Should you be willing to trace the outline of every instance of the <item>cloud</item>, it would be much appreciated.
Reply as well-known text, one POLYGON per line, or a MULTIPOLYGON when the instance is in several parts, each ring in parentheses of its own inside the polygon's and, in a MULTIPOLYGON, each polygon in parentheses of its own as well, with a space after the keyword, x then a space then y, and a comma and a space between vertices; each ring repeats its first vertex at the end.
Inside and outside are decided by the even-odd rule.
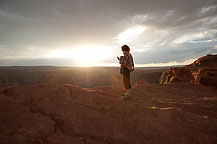
POLYGON ((189 59, 191 60, 187 60, 182 62, 175 62, 177 61, 162 63, 155 63, 141 64, 137 64, 134 66, 139 67, 155 67, 170 66, 183 65, 187 65, 192 63, 197 59, 189 59))
MULTIPOLYGON (((157 1, 147 0, 85 0, 36 0, 1 0, 0 3, 0 58, 15 58, 19 59, 26 58, 44 58, 49 53, 57 49, 64 51, 68 49, 75 49, 82 45, 101 45, 109 47, 112 52, 110 57, 116 57, 120 52, 120 45, 127 44, 130 46, 137 63, 141 64, 152 63, 183 62, 188 59, 196 58, 210 52, 216 53, 217 25, 217 0, 162 0, 157 1)), ((117 61, 112 60, 107 63, 113 63, 117 61)))
POLYGON ((136 39, 144 32, 146 28, 143 26, 137 25, 132 27, 131 27, 127 29, 123 32, 121 33, 115 38, 113 39, 117 39, 119 42, 120 43, 125 44, 123 43, 128 43, 136 39))
POLYGON ((207 13, 216 9, 216 5, 213 6, 203 7, 200 12, 203 13, 201 14, 207 13))

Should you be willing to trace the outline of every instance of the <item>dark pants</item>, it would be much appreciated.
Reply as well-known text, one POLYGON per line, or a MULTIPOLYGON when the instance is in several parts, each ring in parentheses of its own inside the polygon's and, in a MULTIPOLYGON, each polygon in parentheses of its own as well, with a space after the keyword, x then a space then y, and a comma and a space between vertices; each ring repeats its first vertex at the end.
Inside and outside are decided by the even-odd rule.
POLYGON ((124 68, 123 73, 123 82, 126 89, 131 89, 130 76, 130 72, 128 68, 124 68))

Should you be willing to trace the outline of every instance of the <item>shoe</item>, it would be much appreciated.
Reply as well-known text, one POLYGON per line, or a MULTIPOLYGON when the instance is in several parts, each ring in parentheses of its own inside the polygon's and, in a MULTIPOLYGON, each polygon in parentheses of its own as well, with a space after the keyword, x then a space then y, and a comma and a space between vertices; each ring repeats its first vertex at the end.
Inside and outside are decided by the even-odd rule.
POLYGON ((131 97, 127 94, 123 96, 124 101, 125 100, 129 100, 130 98, 131 97))

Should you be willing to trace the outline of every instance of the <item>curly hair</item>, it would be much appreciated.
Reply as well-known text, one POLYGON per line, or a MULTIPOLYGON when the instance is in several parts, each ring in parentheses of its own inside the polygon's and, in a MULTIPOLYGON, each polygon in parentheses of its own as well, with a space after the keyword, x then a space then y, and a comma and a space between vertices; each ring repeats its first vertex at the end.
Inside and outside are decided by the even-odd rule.
POLYGON ((126 51, 130 52, 130 50, 129 46, 125 45, 124 45, 121 47, 122 51, 126 51))

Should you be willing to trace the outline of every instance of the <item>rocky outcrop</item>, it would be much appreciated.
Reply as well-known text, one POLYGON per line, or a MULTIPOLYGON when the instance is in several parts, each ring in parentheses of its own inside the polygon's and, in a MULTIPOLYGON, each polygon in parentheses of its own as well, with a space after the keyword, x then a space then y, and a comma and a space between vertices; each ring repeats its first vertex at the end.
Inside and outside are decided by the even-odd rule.
POLYGON ((134 87, 138 87, 145 86, 149 85, 151 83, 148 83, 148 82, 144 80, 139 80, 141 81, 137 81, 134 85, 134 87))
POLYGON ((70 144, 74 143, 79 144, 143 144, 153 144, 159 143, 164 144, 173 144, 174 140, 178 144, 187 143, 191 144, 198 143, 215 144, 217 138, 216 134, 217 120, 217 90, 207 88, 201 85, 187 84, 175 84, 167 85, 149 84, 144 86, 134 87, 131 92, 132 99, 126 101, 121 99, 121 95, 125 89, 118 87, 100 87, 89 89, 71 85, 34 85, 4 88, 0 90, 0 143, 5 144, 70 144))
POLYGON ((161 76, 161 78, 160 83, 163 84, 168 84, 176 82, 192 82, 190 81, 194 80, 194 78, 190 69, 185 68, 181 67, 174 67, 176 68, 171 68, 169 73, 167 75, 165 74, 161 76))
POLYGON ((194 82, 200 84, 202 84, 206 86, 211 86, 217 88, 217 69, 200 69, 199 68, 198 73, 197 75, 196 73, 195 80, 194 82))
POLYGON ((196 60, 191 64, 184 66, 186 67, 195 69, 193 68, 207 68, 205 69, 209 68, 214 69, 212 68, 216 69, 217 67, 217 55, 214 55, 211 54, 207 55, 196 60))
POLYGON ((207 56, 200 58, 191 64, 183 67, 179 67, 171 68, 169 73, 167 74, 164 73, 161 77, 160 82, 162 84, 168 84, 176 82, 190 82, 196 84, 202 84, 206 86, 209 86, 217 88, 217 55, 207 55, 207 56))
POLYGON ((168 74, 170 73, 168 72, 163 72, 160 78, 159 82, 160 84, 164 84, 166 82, 168 74))

